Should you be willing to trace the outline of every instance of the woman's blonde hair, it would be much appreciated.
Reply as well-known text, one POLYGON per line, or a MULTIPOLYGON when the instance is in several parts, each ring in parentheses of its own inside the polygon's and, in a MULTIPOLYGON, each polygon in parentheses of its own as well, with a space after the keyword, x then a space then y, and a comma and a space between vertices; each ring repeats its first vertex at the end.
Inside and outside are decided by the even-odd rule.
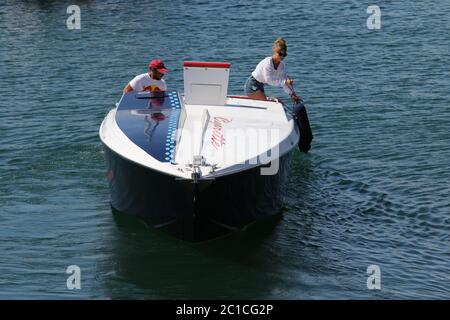
POLYGON ((280 37, 276 39, 273 44, 272 49, 273 52, 276 53, 281 54, 279 53, 286 54, 287 52, 287 48, 286 41, 281 37, 280 37))

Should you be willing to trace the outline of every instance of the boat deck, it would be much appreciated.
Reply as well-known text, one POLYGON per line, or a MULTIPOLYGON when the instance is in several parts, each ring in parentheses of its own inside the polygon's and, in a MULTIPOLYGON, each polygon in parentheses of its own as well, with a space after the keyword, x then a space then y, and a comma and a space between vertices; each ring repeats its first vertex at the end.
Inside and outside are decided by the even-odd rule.
POLYGON ((183 178, 190 178, 194 156, 201 156, 204 160, 201 171, 202 177, 226 175, 266 163, 267 156, 261 156, 270 154, 274 157, 287 153, 298 143, 299 133, 291 116, 279 101, 258 101, 239 96, 227 96, 225 105, 196 105, 184 103, 184 98, 175 91, 163 92, 131 92, 123 95, 117 106, 105 120, 100 132, 103 141, 114 151, 132 161, 153 169, 183 178), (273 153, 274 148, 278 154, 273 153))

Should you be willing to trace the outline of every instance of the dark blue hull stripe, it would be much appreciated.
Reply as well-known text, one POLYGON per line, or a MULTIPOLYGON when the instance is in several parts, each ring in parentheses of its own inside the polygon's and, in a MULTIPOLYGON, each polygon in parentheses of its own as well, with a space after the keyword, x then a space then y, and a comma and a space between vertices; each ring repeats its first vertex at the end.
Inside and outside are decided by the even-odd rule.
POLYGON ((130 140, 154 158, 162 162, 169 162, 173 160, 176 143, 176 133, 181 107, 180 97, 176 91, 168 91, 159 97, 150 97, 148 92, 141 93, 131 92, 124 95, 119 103, 116 114, 116 122, 119 127, 130 140))
POLYGON ((188 180, 180 180, 173 177, 136 164, 115 153, 105 146, 105 152, 108 169, 108 177, 111 195, 111 205, 117 210, 125 214, 141 217, 156 227, 161 227, 177 237, 195 242, 215 237, 216 230, 221 233, 236 229, 256 220, 269 217, 280 213, 286 188, 286 183, 290 167, 291 152, 281 157, 279 170, 276 175, 261 175, 259 167, 212 180, 204 181, 195 184, 188 180), (214 229, 220 226, 220 231, 214 229))

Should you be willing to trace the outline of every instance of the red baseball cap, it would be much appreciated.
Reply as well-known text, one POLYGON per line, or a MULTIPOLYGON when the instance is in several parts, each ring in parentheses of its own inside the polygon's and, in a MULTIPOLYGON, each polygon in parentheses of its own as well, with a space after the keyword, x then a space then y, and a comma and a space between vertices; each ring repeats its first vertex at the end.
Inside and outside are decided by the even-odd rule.
POLYGON ((163 73, 167 72, 168 70, 166 69, 163 61, 158 59, 153 59, 149 64, 149 68, 152 68, 157 69, 158 72, 163 73))

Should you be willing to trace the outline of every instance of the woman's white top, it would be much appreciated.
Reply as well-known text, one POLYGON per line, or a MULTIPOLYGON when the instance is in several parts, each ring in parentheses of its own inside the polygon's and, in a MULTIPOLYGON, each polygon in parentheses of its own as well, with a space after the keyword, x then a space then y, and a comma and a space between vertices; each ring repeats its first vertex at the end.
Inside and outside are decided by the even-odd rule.
POLYGON ((281 61, 276 70, 273 64, 272 57, 267 57, 260 61, 253 72, 252 71, 252 76, 259 82, 270 85, 280 87, 282 86, 285 92, 290 95, 292 91, 286 83, 287 77, 285 65, 283 61, 281 61))

